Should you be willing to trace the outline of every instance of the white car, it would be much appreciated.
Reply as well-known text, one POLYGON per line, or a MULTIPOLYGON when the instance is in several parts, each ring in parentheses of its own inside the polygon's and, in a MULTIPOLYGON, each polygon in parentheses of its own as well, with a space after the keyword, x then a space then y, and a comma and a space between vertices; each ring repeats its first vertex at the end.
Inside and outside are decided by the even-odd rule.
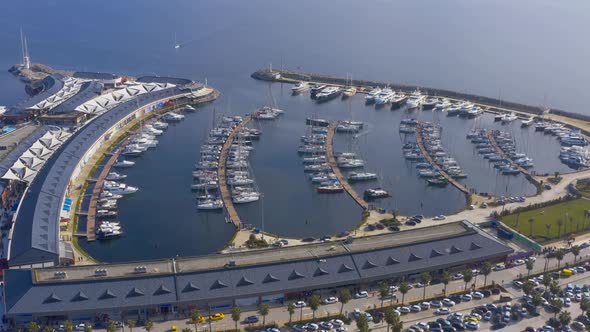
POLYGON ((532 283, 535 287, 539 286, 539 282, 537 280, 533 279, 528 279, 528 281, 532 283))
POLYGON ((85 331, 85 324, 83 323, 79 323, 81 324, 78 324, 73 328, 77 331, 85 331))
POLYGON ((394 293, 394 292, 398 291, 399 287, 394 285, 393 285, 389 287, 390 293, 394 293))
POLYGON ((523 287, 523 283, 521 281, 515 280, 514 282, 513 280, 513 285, 515 288, 519 288, 519 289, 523 287))
POLYGON ((411 311, 414 312, 419 312, 421 311, 421 307, 418 305, 412 305, 410 308, 411 311))
POLYGON ((319 325, 314 323, 310 323, 306 325, 308 326, 307 327, 306 329, 315 331, 319 330, 319 325))
POLYGON ((532 256, 528 258, 527 257, 527 261, 530 261, 535 262, 536 260, 537 259, 533 256, 532 256))
POLYGON ((465 323, 465 327, 468 329, 473 330, 477 330, 479 328, 479 324, 472 321, 469 321, 465 323))
POLYGON ((436 315, 447 315, 451 313, 451 309, 449 308, 444 307, 437 309, 435 312, 436 315))
POLYGON ((464 275, 463 277, 463 274, 459 273, 455 273, 457 274, 453 275, 452 279, 455 280, 459 280, 463 279, 464 275))
POLYGON ((344 324, 343 320, 335 319, 331 321, 332 325, 336 327, 342 327, 344 324))
POLYGON ((444 215, 438 215, 434 217, 433 220, 445 220, 446 218, 446 216, 444 215))
POLYGON ((398 311, 403 314, 406 314, 411 312, 410 308, 405 306, 403 306, 398 308, 398 311))
POLYGON ((302 308, 307 306, 306 302, 302 301, 298 301, 294 303, 294 306, 297 308, 302 308))
POLYGON ((513 264, 517 266, 525 264, 525 261, 522 259, 518 259, 514 261, 513 264))
POLYGON ((427 310, 425 309, 430 309, 430 303, 428 302, 422 302, 420 305, 422 309, 427 310))
POLYGON ((570 307, 571 305, 571 299, 568 297, 567 296, 564 300, 564 306, 566 307, 570 307))
POLYGON ((483 299, 484 296, 483 293, 479 292, 475 292, 471 293, 472 298, 475 299, 483 299))
POLYGON ((367 291, 362 291, 360 292, 355 294, 354 297, 358 299, 361 298, 368 298, 369 295, 367 291))
POLYGON ((464 301, 470 301, 472 300, 472 296, 469 294, 464 294, 461 296, 461 300, 464 301))
POLYGON ((582 299, 582 295, 580 294, 575 294, 574 297, 574 301, 577 302, 581 302, 582 299))
POLYGON ((333 324, 332 324, 329 322, 320 322, 319 325, 324 329, 329 330, 333 328, 333 324))
POLYGON ((433 300, 430 302, 430 306, 436 308, 438 308, 442 307, 442 302, 438 300, 433 300))
POLYGON ((442 304, 447 307, 451 307, 455 305, 455 302, 447 298, 445 298, 442 300, 442 304))
POLYGON ((324 304, 331 304, 336 303, 338 302, 338 298, 336 297, 329 297, 323 300, 324 304))
POLYGON ((415 325, 424 331, 427 331, 429 328, 428 324, 424 322, 419 322, 415 325))
POLYGON ((346 332, 348 331, 346 327, 339 327, 334 330, 337 332, 346 332))
POLYGON ((506 268, 505 264, 499 263, 501 264, 496 264, 493 269, 494 271, 498 271, 503 270, 506 268))

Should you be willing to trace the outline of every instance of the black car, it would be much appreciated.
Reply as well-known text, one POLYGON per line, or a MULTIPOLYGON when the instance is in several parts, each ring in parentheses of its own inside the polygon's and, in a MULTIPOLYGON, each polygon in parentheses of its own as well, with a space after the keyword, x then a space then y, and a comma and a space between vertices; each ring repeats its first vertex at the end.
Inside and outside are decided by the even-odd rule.
POLYGON ((438 329, 442 328, 441 324, 437 322, 431 321, 427 323, 427 324, 429 328, 429 329, 433 329, 438 328, 438 329))
POLYGON ((491 330, 495 330, 502 329, 505 327, 506 327, 506 323, 500 322, 491 326, 491 330))
POLYGON ((250 324, 257 323, 259 320, 258 316, 249 316, 245 318, 243 322, 245 324, 250 324))
POLYGON ((458 331, 465 331, 465 327, 463 323, 459 322, 454 322, 456 323, 452 323, 452 327, 453 327, 458 331))
POLYGON ((461 303, 462 300, 460 295, 451 295, 449 298, 457 304, 461 303))
POLYGON ((453 327, 444 327, 443 330, 443 332, 458 332, 456 331, 458 330, 453 327))
POLYGON ((405 225, 412 226, 416 226, 416 222, 411 220, 409 220, 405 222, 405 225))
POLYGON ((394 231, 400 231, 400 228, 397 226, 389 226, 389 230, 394 231))
POLYGON ((491 291, 486 289, 487 290, 483 290, 479 291, 485 296, 483 297, 489 297, 493 294, 492 293, 491 291))

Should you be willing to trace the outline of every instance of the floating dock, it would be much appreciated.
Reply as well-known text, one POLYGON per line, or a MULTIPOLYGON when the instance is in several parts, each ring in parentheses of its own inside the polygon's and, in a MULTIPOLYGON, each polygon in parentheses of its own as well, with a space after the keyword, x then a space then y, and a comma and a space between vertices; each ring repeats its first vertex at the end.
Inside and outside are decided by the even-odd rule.
POLYGON ((93 191, 91 195, 87 216, 86 235, 87 241, 96 241, 95 227, 96 229, 96 219, 97 203, 101 193, 104 182, 113 165, 116 161, 120 155, 123 150, 124 146, 120 146, 110 157, 110 158, 102 169, 102 170, 95 182, 93 191))
POLYGON ((234 128, 223 145, 220 155, 219 161, 218 172, 219 186, 222 200, 229 217, 229 221, 233 223, 238 228, 240 228, 242 223, 233 203, 231 194, 226 181, 226 163, 229 150, 237 133, 252 120, 252 115, 249 115, 244 118, 240 124, 234 128))
POLYGON ((342 173, 339 168, 335 159, 333 149, 333 139, 338 123, 336 122, 331 124, 328 128, 328 132, 326 140, 326 151, 328 158, 329 164, 333 172, 336 176, 340 183, 346 191, 363 209, 368 210, 369 205, 352 187, 346 178, 342 173))
POLYGON ((425 148, 423 143, 422 136, 422 127, 420 123, 416 127, 416 140, 419 148, 423 155, 430 164, 450 183, 458 189, 467 195, 471 194, 469 190, 459 182, 453 178, 435 163, 433 159, 425 148))
MULTIPOLYGON (((508 157, 504 151, 499 147, 491 129, 487 133, 487 135, 493 148, 501 157, 505 159, 512 160, 512 159, 508 157)), ((515 163, 512 164, 531 182, 536 186, 540 186, 540 184, 528 170, 515 163)))

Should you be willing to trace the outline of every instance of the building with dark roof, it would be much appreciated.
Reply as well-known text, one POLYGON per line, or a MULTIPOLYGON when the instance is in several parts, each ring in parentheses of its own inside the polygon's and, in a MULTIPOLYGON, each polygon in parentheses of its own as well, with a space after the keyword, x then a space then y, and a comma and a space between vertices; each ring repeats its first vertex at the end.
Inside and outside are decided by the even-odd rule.
POLYGON ((128 264, 112 264, 63 268, 23 270, 7 270, 5 276, 5 292, 6 316, 19 321, 40 317, 55 316, 82 319, 105 315, 115 318, 131 314, 145 315, 156 312, 168 312, 173 308, 183 309, 193 306, 220 308, 236 305, 250 305, 265 301, 282 300, 315 290, 354 286, 363 287, 382 280, 417 277, 422 272, 431 271, 436 275, 443 270, 456 270, 485 261, 503 261, 513 250, 468 222, 459 222, 434 227, 427 236, 422 236, 423 230, 412 230, 366 238, 355 239, 353 245, 331 243, 283 248, 280 256, 263 254, 273 251, 257 251, 228 255, 218 255, 128 264), (220 264, 231 259, 231 264, 220 264))

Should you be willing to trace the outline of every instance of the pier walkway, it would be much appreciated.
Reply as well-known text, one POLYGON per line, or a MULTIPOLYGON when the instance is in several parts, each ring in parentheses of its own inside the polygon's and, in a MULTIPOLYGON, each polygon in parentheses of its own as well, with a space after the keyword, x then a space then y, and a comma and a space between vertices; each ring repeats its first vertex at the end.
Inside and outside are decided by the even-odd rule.
POLYGON ((93 191, 91 195, 90 202, 88 209, 86 231, 86 235, 87 241, 94 241, 96 238, 95 232, 96 222, 96 218, 97 204, 105 179, 110 171, 113 165, 116 161, 120 155, 125 145, 121 145, 110 157, 110 158, 102 169, 101 173, 96 180, 93 191))
POLYGON ((247 115, 239 125, 234 128, 223 145, 220 155, 218 169, 218 178, 221 197, 230 220, 237 228, 241 228, 241 221, 233 203, 231 194, 226 181, 226 163, 229 150, 237 133, 252 120, 252 115, 247 115))
POLYGON ((328 158, 329 164, 333 172, 343 187, 347 192, 362 208, 366 210, 369 206, 367 202, 354 190, 344 175, 343 175, 338 166, 334 156, 333 145, 333 139, 336 129, 338 123, 336 122, 331 124, 328 128, 328 134, 326 140, 326 151, 328 158))
MULTIPOLYGON (((489 139, 492 146, 501 157, 505 159, 512 160, 498 145, 494 135, 493 134, 493 130, 489 130, 487 134, 489 139)), ((522 173, 522 174, 526 176, 526 178, 534 184, 538 186, 539 185, 539 181, 537 181, 531 173, 526 169, 515 163, 512 164, 522 173)))
POLYGON ((463 185, 453 178, 436 164, 433 159, 425 148, 423 143, 422 136, 422 128, 420 123, 416 127, 416 140, 419 148, 423 155, 430 164, 450 183, 458 189, 467 195, 471 194, 469 190, 463 185))

